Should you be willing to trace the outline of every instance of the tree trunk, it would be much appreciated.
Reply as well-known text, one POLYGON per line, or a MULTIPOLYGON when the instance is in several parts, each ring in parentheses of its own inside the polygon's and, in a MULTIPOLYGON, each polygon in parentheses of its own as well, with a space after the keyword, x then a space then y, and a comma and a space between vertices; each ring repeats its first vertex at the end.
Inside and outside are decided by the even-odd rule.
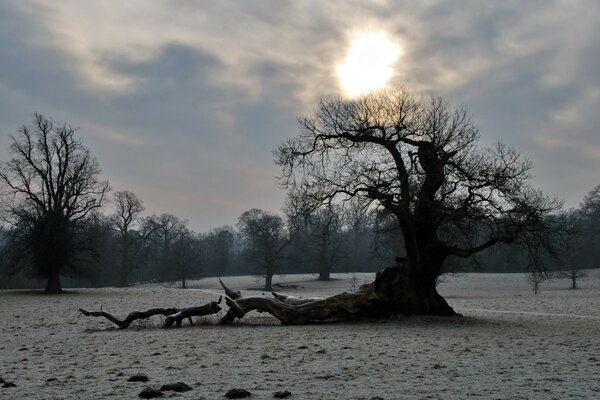
POLYGON ((45 292, 51 294, 55 294, 62 293, 62 289, 60 281, 60 275, 58 269, 53 268, 48 277, 47 283, 46 287, 45 292))
POLYGON ((328 281, 331 279, 330 275, 330 271, 327 269, 321 269, 319 272, 318 280, 321 281, 328 281))
POLYGON ((265 285, 264 289, 270 291, 272 291, 272 284, 273 272, 269 271, 267 271, 265 278, 265 285))
POLYGON ((453 309, 437 291, 436 283, 437 275, 421 271, 412 270, 408 265, 402 265, 392 268, 388 268, 378 273, 377 277, 375 281, 376 290, 384 296, 388 300, 381 306, 383 307, 381 311, 383 316, 418 315, 430 315, 447 316, 456 314, 453 309))

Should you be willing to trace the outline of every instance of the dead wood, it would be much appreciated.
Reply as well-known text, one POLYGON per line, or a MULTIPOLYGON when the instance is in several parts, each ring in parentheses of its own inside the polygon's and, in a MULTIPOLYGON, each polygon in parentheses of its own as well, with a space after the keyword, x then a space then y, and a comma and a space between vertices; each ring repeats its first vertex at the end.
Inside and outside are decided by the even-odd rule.
POLYGON ((126 329, 134 320, 145 319, 155 315, 162 315, 166 317, 164 327, 170 327, 174 324, 179 327, 183 319, 188 318, 192 325, 191 317, 196 316, 204 316, 218 313, 221 309, 219 305, 222 298, 220 297, 218 301, 208 303, 202 306, 197 306, 181 308, 155 308, 143 311, 134 311, 128 314, 126 318, 121 320, 111 314, 104 311, 88 311, 81 308, 79 310, 84 316, 103 317, 117 325, 119 329, 126 329))
POLYGON ((307 303, 318 300, 322 300, 324 299, 319 297, 309 298, 303 298, 289 295, 285 295, 274 292, 272 292, 273 297, 278 300, 284 303, 292 305, 298 305, 307 303))
POLYGON ((193 307, 189 307, 183 308, 172 314, 166 317, 165 322, 165 327, 170 327, 175 323, 177 327, 181 326, 181 321, 186 318, 188 318, 191 326, 193 325, 191 317, 196 316, 202 316, 214 314, 218 313, 222 308, 218 305, 221 301, 222 297, 221 296, 217 302, 211 302, 202 306, 193 307))
POLYGON ((250 311, 267 312, 279 320, 283 324, 304 324, 314 322, 358 318, 370 314, 370 312, 382 298, 373 285, 366 285, 358 292, 354 293, 344 292, 324 299, 318 298, 305 299, 273 293, 273 297, 262 295, 254 295, 243 297, 239 291, 235 291, 226 286, 224 282, 220 281, 227 295, 226 302, 230 309, 225 316, 221 319, 221 323, 229 323, 238 318, 242 318, 250 311))

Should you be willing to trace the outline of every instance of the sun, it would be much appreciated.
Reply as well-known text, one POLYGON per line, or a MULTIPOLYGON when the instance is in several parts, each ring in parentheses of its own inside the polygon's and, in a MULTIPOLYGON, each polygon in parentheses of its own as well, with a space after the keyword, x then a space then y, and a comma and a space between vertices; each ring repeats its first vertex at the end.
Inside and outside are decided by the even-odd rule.
POLYGON ((384 88, 394 74, 394 65, 401 55, 401 47, 383 32, 363 32, 354 34, 345 59, 337 65, 336 70, 340 85, 346 96, 355 97, 366 93, 370 91, 384 88))

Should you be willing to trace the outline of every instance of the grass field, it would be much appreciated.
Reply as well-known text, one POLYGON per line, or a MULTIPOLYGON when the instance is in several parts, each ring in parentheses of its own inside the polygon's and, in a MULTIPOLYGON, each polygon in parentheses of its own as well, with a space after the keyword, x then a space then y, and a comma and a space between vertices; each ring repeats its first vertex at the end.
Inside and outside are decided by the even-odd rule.
MULTIPOLYGON (((524 274, 468 274, 446 277, 440 285, 440 291, 463 317, 407 317, 392 321, 298 326, 281 326, 271 316, 254 313, 233 326, 197 325, 170 329, 161 329, 161 317, 133 324, 129 329, 120 331, 106 320, 81 316, 77 310, 81 307, 91 310, 103 309, 117 315, 157 306, 199 305, 218 298, 221 291, 215 278, 191 282, 191 289, 147 285, 122 289, 78 289, 60 296, 48 296, 28 291, 0 291, 0 378, 17 386, 0 389, 0 399, 134 399, 143 388, 181 381, 193 387, 189 392, 165 395, 183 399, 221 399, 230 388, 244 388, 252 393, 251 399, 271 399, 274 392, 290 390, 293 399, 370 399, 377 396, 384 399, 600 399, 600 271, 590 271, 578 290, 570 290, 568 281, 544 282, 539 295, 533 294, 524 274), (149 382, 128 382, 128 377, 138 373, 147 374, 149 382)), ((331 282, 318 282, 310 275, 291 275, 277 278, 273 281, 287 286, 280 291, 297 295, 324 296, 347 290, 373 278, 371 274, 346 275, 338 273, 331 282)), ((246 289, 261 286, 253 277, 224 278, 231 287, 246 289)))

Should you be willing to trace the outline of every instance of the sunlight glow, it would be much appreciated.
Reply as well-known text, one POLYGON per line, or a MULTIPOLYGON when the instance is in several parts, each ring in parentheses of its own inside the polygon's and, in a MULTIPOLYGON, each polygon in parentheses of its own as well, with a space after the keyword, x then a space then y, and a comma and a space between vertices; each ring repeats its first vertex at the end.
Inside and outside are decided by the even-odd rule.
POLYGON ((345 59, 337 66, 336 70, 341 88, 348 97, 355 97, 370 91, 384 88, 394 74, 393 66, 401 54, 401 47, 391 39, 383 32, 362 32, 354 35, 345 59))

